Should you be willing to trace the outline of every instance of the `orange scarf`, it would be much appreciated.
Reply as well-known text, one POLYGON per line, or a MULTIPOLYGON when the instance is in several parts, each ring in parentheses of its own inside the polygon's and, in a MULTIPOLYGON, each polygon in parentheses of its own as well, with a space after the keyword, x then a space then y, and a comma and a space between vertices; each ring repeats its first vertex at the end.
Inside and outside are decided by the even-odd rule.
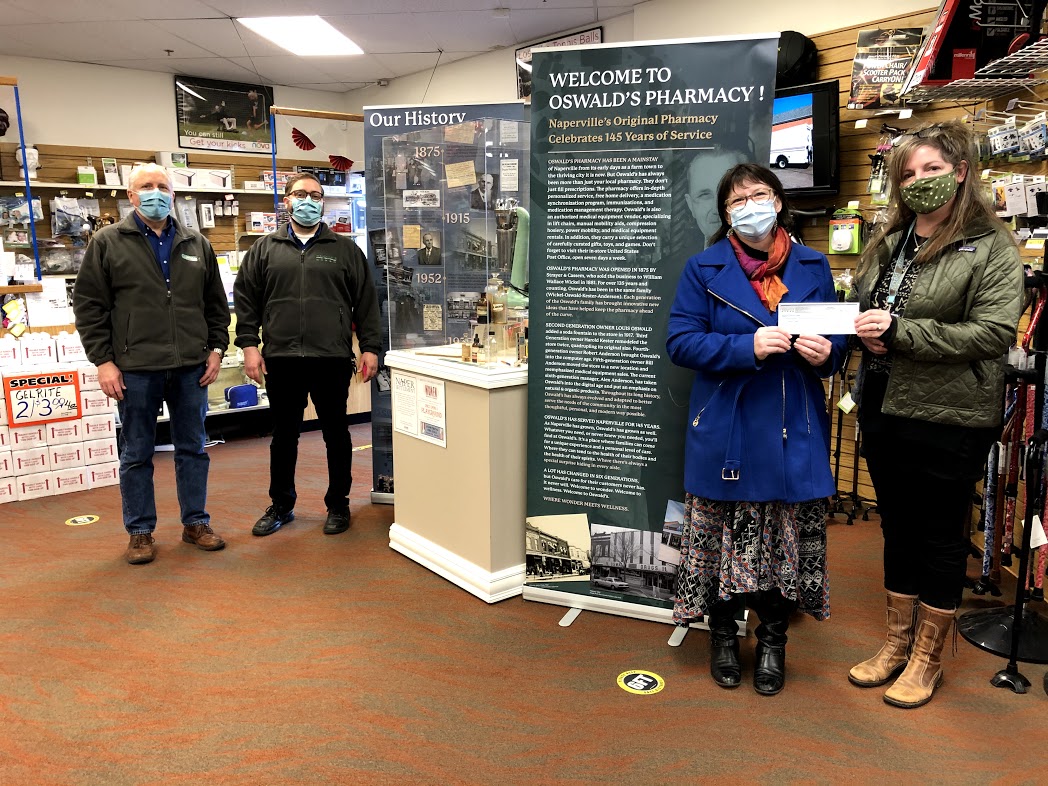
POLYGON ((774 239, 766 261, 757 259, 750 255, 743 244, 733 232, 728 237, 740 264, 761 301, 770 312, 775 312, 779 303, 788 290, 780 275, 790 254, 792 243, 788 233, 781 227, 776 227, 774 239))

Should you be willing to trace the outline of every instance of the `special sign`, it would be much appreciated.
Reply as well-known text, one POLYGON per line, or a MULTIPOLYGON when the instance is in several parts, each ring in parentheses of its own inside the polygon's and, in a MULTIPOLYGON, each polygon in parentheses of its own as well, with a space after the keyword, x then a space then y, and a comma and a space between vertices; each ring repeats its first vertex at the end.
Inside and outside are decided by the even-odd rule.
POLYGON ((4 375, 3 384, 10 427, 25 426, 80 418, 80 399, 79 374, 74 370, 64 371, 51 371, 13 375, 4 375))

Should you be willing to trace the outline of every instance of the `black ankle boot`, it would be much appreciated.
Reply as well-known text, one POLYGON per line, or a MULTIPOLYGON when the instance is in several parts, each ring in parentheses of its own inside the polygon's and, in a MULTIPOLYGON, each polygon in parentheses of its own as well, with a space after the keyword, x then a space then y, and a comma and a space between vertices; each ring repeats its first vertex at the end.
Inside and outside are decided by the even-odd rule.
POLYGON ((785 649, 787 638, 788 619, 765 622, 758 626, 755 632, 757 643, 755 652, 756 658, 753 681, 755 691, 763 695, 775 695, 784 688, 786 670, 785 663, 785 649))
POLYGON ((739 659, 738 629, 735 617, 735 604, 715 604, 708 616, 711 638, 711 649, 710 666, 711 676, 718 685, 724 688, 735 688, 741 684, 741 667, 739 659))

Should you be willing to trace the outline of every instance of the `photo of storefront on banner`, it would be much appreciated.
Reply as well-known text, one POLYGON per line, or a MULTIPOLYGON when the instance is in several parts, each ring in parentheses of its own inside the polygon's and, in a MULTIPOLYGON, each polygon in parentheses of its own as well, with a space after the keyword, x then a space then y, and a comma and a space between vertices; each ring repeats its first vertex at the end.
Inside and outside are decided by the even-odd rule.
POLYGON ((704 249, 720 221, 715 195, 720 176, 736 163, 769 161, 778 36, 758 36, 738 39, 703 39, 534 50, 532 64, 531 247, 547 252, 532 259, 529 341, 527 542, 525 599, 670 623, 683 511, 683 446, 692 373, 671 364, 665 353, 666 327, 679 276, 688 257, 704 249))

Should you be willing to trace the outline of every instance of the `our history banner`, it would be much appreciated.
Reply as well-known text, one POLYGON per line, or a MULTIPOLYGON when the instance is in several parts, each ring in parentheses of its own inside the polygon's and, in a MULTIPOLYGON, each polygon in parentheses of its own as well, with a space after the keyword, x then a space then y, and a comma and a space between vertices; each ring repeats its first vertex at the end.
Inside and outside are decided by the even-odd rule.
POLYGON ((529 357, 527 573, 524 598, 665 621, 669 621, 683 509, 683 443, 692 373, 671 365, 665 353, 666 327, 679 276, 687 259, 703 249, 721 221, 715 193, 720 176, 735 163, 768 162, 778 37, 762 36, 536 50, 533 54, 531 192, 531 284, 529 357))
MULTIPOLYGON (((366 227, 369 240, 367 252, 381 307, 383 351, 379 358, 379 372, 373 381, 371 398, 373 475, 372 501, 392 504, 394 491, 393 474, 391 372, 384 362, 385 350, 405 348, 391 345, 391 312, 397 310, 389 304, 389 277, 391 266, 398 273, 408 272, 410 284, 401 288, 404 301, 423 304, 419 311, 423 332, 431 337, 415 343, 444 343, 447 310, 433 308, 426 295, 427 283, 445 275, 447 270, 446 254, 435 254, 433 259, 410 255, 402 238, 394 239, 387 227, 387 210, 398 201, 392 192, 400 191, 399 208, 405 208, 401 189, 397 189, 395 177, 384 158, 383 141, 388 138, 438 126, 447 126, 485 119, 522 120, 524 111, 523 102, 441 105, 364 106, 364 132, 366 227)), ((421 231, 415 248, 425 255, 433 253, 428 246, 421 252, 423 237, 421 231)), ((435 189, 441 184, 432 182, 431 187, 435 189)))

